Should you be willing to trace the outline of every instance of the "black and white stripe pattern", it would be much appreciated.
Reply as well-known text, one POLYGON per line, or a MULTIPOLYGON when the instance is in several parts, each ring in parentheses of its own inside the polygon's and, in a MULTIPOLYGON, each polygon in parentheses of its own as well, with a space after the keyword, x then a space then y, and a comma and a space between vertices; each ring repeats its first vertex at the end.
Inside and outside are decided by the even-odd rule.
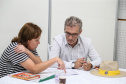
MULTIPOLYGON (((23 62, 29 58, 27 54, 23 53, 16 53, 14 50, 15 46, 16 47, 18 43, 16 42, 12 42, 4 51, 0 59, 0 78, 6 76, 6 75, 14 73, 24 71, 22 70, 27 70, 21 66, 20 63, 23 62)), ((31 51, 34 55, 38 56, 38 53, 35 51, 31 51)))

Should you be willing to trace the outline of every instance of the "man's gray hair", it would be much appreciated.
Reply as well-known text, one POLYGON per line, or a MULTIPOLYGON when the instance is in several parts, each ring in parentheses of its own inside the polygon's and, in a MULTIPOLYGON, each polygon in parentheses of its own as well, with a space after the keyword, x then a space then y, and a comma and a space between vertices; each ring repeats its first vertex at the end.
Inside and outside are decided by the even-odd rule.
POLYGON ((68 18, 67 18, 65 22, 64 28, 66 28, 66 26, 68 26, 73 27, 77 25, 80 26, 79 32, 80 31, 82 30, 82 23, 81 19, 80 19, 76 17, 72 16, 68 18))

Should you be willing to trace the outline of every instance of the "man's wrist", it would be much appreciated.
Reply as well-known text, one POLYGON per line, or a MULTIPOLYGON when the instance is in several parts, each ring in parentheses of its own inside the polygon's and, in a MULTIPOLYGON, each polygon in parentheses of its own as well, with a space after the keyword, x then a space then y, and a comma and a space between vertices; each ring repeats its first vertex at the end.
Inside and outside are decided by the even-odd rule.
POLYGON ((93 68, 93 65, 91 63, 91 68, 93 68))
POLYGON ((71 65, 72 69, 75 69, 75 65, 73 61, 71 65))

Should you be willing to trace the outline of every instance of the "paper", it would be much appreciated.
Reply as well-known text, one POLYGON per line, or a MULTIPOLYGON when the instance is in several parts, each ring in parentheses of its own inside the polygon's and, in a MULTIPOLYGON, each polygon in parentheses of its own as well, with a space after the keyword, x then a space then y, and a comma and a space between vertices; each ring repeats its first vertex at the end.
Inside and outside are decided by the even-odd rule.
POLYGON ((40 76, 40 78, 39 79, 31 80, 29 81, 36 82, 42 81, 41 82, 54 78, 56 79, 55 76, 58 75, 58 77, 61 76, 65 76, 78 75, 78 74, 75 70, 71 69, 66 69, 66 73, 65 74, 64 70, 59 70, 56 68, 50 68, 46 69, 47 70, 40 72, 42 73, 36 74, 40 76))
POLYGON ((68 76, 73 75, 78 75, 78 73, 72 69, 66 69, 66 73, 65 74, 64 70, 61 70, 50 68, 46 70, 48 71, 47 72, 43 72, 43 73, 47 73, 48 72, 49 73, 53 73, 55 74, 60 73, 58 74, 68 76))

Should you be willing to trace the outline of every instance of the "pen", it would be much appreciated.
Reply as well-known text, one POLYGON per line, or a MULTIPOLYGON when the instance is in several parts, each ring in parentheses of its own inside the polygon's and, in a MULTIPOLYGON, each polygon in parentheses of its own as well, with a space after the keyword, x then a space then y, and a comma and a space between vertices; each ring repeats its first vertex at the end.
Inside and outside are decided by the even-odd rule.
POLYGON ((43 79, 40 79, 39 82, 42 82, 50 79, 55 78, 55 75, 52 75, 48 77, 43 79))

